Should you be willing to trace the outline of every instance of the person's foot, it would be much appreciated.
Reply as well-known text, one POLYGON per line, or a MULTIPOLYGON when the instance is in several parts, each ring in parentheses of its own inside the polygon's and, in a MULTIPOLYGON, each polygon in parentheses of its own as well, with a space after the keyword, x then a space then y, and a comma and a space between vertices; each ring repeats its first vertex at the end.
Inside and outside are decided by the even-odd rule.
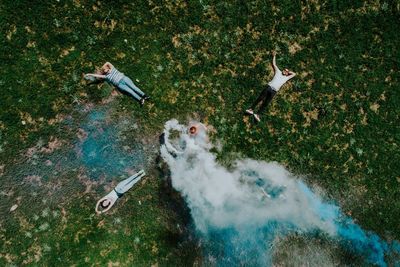
POLYGON ((149 96, 145 95, 144 94, 144 98, 143 96, 144 100, 149 100, 151 98, 149 96))
POLYGON ((254 113, 252 109, 247 109, 245 112, 248 114, 253 115, 254 113))
POLYGON ((145 98, 144 96, 139 102, 142 107, 144 104, 146 99, 145 98))
POLYGON ((259 122, 260 122, 260 118, 258 114, 255 114, 253 115, 256 121, 259 122))

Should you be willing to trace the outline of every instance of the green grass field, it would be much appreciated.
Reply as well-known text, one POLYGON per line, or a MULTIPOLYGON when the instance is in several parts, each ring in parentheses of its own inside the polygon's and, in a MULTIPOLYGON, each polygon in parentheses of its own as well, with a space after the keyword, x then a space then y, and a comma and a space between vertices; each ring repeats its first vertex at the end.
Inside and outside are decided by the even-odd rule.
MULTIPOLYGON (((311 1, 93 1, 67 0, 45 1, 2 0, 0 4, 0 93, 0 265, 18 266, 27 264, 42 266, 66 265, 185 266, 202 264, 201 251, 192 233, 189 216, 174 192, 167 194, 157 158, 158 138, 165 121, 175 117, 183 122, 191 118, 203 121, 216 129, 213 139, 222 142, 223 150, 218 156, 222 163, 239 156, 278 162, 325 193, 326 198, 337 202, 347 214, 365 229, 373 231, 386 241, 400 240, 400 151, 399 85, 400 43, 398 28, 400 21, 400 4, 397 0, 311 1), (122 129, 116 138, 130 151, 143 147, 146 160, 142 165, 148 169, 149 176, 112 211, 113 216, 96 216, 93 205, 106 191, 106 186, 122 174, 104 176, 102 180, 94 180, 70 157, 88 112, 83 111, 87 108, 106 110, 107 118, 101 125, 122 129), (103 65, 108 60, 129 76, 138 80, 137 85, 153 98, 143 107, 104 84, 87 86, 81 75, 103 65), (279 92, 259 124, 255 125, 243 112, 272 77, 271 58, 272 51, 278 51, 277 66, 293 69, 299 75, 279 92), (66 157, 72 166, 60 165, 66 157), (19 205, 15 211, 8 212, 13 204, 19 205)), ((347 255, 338 253, 344 257, 338 261, 345 265, 347 255)))

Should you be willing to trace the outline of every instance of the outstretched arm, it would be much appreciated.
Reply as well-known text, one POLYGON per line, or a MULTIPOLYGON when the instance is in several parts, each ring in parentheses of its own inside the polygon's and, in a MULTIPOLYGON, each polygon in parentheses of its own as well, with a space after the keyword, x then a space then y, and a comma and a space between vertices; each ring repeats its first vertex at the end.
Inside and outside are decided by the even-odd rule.
POLYGON ((104 79, 107 77, 105 75, 99 74, 94 74, 88 73, 90 74, 85 74, 85 76, 91 76, 97 78, 104 79))
POLYGON ((272 65, 275 73, 276 72, 280 70, 279 69, 277 65, 276 64, 276 53, 274 50, 273 55, 272 65))

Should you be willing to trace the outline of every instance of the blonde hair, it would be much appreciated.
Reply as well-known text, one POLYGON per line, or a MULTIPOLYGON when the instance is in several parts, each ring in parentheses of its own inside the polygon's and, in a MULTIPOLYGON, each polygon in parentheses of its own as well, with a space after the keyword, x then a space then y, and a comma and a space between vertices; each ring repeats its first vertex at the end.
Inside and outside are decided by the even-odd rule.
POLYGON ((104 65, 103 65, 100 70, 102 74, 106 74, 111 70, 108 66, 104 65))

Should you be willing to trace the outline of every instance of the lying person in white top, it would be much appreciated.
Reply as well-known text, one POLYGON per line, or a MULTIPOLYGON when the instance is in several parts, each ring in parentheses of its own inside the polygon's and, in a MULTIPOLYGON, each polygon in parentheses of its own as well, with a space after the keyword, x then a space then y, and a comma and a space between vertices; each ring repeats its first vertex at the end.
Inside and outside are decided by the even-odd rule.
POLYGON ((123 196, 123 194, 133 187, 145 174, 146 173, 142 170, 137 173, 119 183, 118 184, 111 192, 97 202, 95 210, 98 214, 104 213, 111 209, 112 205, 113 206, 117 199, 123 196))
POLYGON ((264 89, 251 107, 251 108, 246 110, 246 113, 254 116, 255 119, 258 123, 260 120, 260 116, 259 114, 263 112, 268 104, 269 104, 275 95, 285 83, 297 74, 285 68, 282 72, 276 64, 276 54, 274 51, 272 64, 274 71, 274 76, 272 80, 268 84, 267 88, 264 89), (260 106, 257 112, 255 112, 255 109, 259 104, 260 106))

